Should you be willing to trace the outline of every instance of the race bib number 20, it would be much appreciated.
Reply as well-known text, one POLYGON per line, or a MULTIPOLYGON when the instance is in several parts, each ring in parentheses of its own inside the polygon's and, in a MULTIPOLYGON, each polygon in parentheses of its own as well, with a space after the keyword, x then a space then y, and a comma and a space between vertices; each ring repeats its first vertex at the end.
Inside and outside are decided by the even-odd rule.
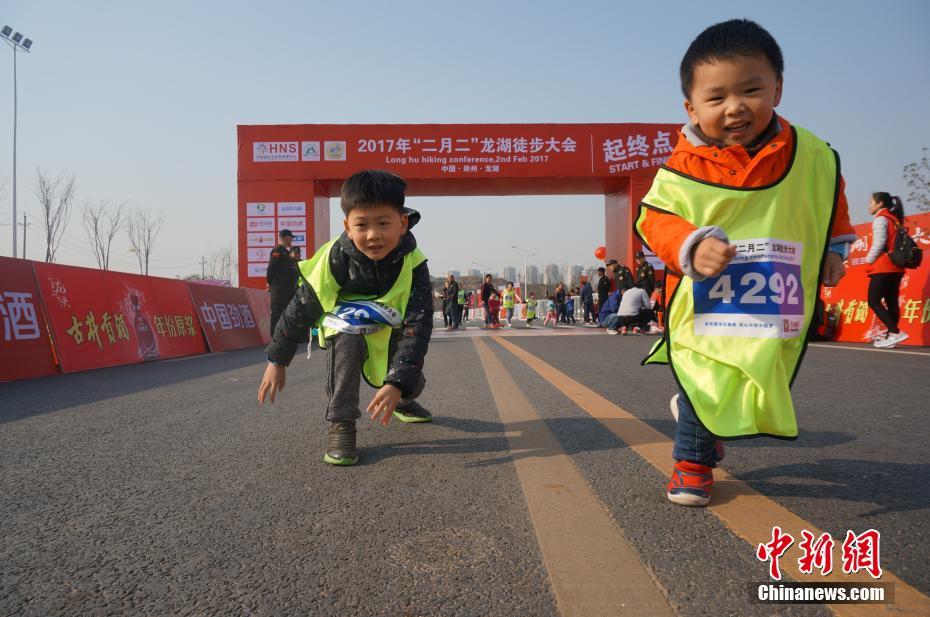
POLYGON ((732 336, 762 338, 793 338, 800 335, 804 321, 804 292, 801 282, 802 244, 769 238, 736 241, 737 255, 722 274, 693 284, 694 302, 694 332, 700 336, 732 336))

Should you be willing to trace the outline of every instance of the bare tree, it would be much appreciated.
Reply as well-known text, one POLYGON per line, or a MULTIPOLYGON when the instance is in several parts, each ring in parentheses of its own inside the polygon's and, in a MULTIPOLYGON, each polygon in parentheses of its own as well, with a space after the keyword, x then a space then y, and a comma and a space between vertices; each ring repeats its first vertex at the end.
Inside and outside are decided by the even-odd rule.
POLYGON ((37 177, 35 193, 41 207, 47 245, 45 262, 54 262, 56 253, 67 225, 70 218, 75 189, 76 179, 73 175, 67 179, 62 172, 55 180, 50 178, 37 168, 37 177))
POLYGON ((164 218, 160 215, 156 216, 150 210, 139 207, 135 207, 128 217, 127 226, 131 249, 136 255, 139 265, 141 274, 148 275, 150 257, 153 251, 156 240, 164 223, 164 218))
POLYGON ((107 200, 101 200, 96 203, 86 202, 82 209, 82 225, 87 235, 99 267, 104 270, 109 270, 109 261, 112 243, 118 233, 124 225, 124 203, 112 208, 107 200))
POLYGON ((215 279, 232 281, 235 264, 233 257, 233 250, 231 246, 227 246, 222 248, 211 251, 205 258, 205 277, 215 279))
POLYGON ((930 160, 928 160, 928 148, 924 147, 922 158, 918 161, 904 166, 903 171, 903 176, 907 184, 912 190, 908 197, 910 201, 917 204, 918 209, 925 211, 930 210, 930 160))

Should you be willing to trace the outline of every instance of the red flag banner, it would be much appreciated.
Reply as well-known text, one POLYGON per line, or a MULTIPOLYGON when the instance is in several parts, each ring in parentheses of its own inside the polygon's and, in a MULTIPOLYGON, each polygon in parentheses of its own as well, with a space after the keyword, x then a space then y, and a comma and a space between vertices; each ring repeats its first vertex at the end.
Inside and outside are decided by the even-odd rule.
POLYGON ((128 316, 109 298, 105 279, 106 273, 99 270, 36 262, 35 267, 37 281, 48 315, 55 344, 63 372, 71 372, 143 361, 137 351, 146 339, 135 334, 133 315, 128 316))
POLYGON ((193 282, 188 285, 188 289, 204 331, 211 351, 225 351, 262 345, 264 340, 251 308, 249 297, 244 289, 198 284, 193 282))
POLYGON ((185 282, 181 281, 36 262, 35 266, 38 283, 50 321, 63 372, 68 372, 203 353, 206 349, 185 282))
MULTIPOLYGON (((822 296, 828 309, 838 310, 840 314, 836 341, 867 343, 875 337, 884 335, 887 329, 868 306, 869 265, 864 261, 872 242, 871 222, 854 226, 858 237, 853 245, 847 263, 847 274, 836 288, 824 288, 822 296)), ((899 299, 900 315, 899 328, 911 337, 901 345, 930 346, 930 212, 907 217, 905 223, 911 236, 924 253, 923 263, 919 269, 907 269, 901 283, 899 299)))
POLYGON ((139 341, 139 353, 145 361, 201 354, 208 351, 190 296, 187 282, 178 280, 132 274, 108 272, 105 280, 109 297, 119 305, 127 316, 132 316, 134 329, 139 341))
POLYGON ((270 297, 269 293, 261 290, 250 288, 245 288, 254 317, 262 336, 263 341, 266 345, 271 341, 270 324, 271 311, 270 308, 270 297))
POLYGON ((0 381, 38 377, 57 373, 46 321, 31 261, 0 257, 0 381))

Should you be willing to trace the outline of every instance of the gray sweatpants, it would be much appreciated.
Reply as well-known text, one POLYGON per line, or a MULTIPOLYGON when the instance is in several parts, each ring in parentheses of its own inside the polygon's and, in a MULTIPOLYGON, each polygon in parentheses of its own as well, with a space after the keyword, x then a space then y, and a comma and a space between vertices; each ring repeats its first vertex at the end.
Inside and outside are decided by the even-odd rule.
MULTIPOLYGON (((329 399, 326 411, 326 419, 330 421, 357 420, 362 416, 359 407, 359 390, 361 383, 362 367, 367 354, 366 344, 363 335, 341 333, 326 339, 327 355, 327 380, 325 389, 329 399)), ((425 379, 422 375, 412 395, 408 398, 401 398, 398 407, 402 408, 422 393, 425 383, 425 379)))

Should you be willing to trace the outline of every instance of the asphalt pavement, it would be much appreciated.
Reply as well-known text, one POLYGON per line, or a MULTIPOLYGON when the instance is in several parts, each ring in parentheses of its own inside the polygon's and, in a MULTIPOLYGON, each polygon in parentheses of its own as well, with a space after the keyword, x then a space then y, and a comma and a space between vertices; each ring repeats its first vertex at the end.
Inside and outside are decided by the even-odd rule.
MULTIPOLYGON (((600 395, 669 439, 675 427, 667 405, 675 386, 667 368, 638 366, 654 337, 612 336, 581 327, 559 329, 435 332, 427 360, 427 387, 420 400, 436 415, 434 423, 418 425, 359 423, 360 465, 339 469, 322 463, 325 434, 322 352, 295 359, 278 402, 259 408, 255 397, 264 362, 261 349, 254 349, 0 384, 0 615, 464 615, 569 615, 574 608, 552 575, 565 557, 540 539, 559 518, 531 515, 532 495, 516 462, 544 470, 566 456, 582 479, 571 489, 592 494, 674 614, 682 615, 827 615, 831 611, 818 605, 762 605, 752 601, 749 584, 766 580, 767 567, 731 523, 707 509, 681 508, 664 499, 667 478, 579 403, 578 396, 600 395), (506 394, 492 395, 487 357, 483 344, 519 389, 537 419, 504 422, 506 394), (571 397, 514 353, 521 349, 584 386, 571 397), (554 436, 553 446, 514 452, 515 437, 533 434, 554 436)), ((925 597, 930 587, 923 549, 930 534, 926 414, 930 391, 930 353, 902 354, 828 345, 810 348, 794 390, 802 434, 794 443, 765 439, 729 443, 725 470, 775 503, 841 540, 846 531, 881 531, 881 565, 925 597)), ((570 508, 561 514, 566 528, 576 523, 570 508)), ((363 406, 374 391, 363 385, 363 406)))

